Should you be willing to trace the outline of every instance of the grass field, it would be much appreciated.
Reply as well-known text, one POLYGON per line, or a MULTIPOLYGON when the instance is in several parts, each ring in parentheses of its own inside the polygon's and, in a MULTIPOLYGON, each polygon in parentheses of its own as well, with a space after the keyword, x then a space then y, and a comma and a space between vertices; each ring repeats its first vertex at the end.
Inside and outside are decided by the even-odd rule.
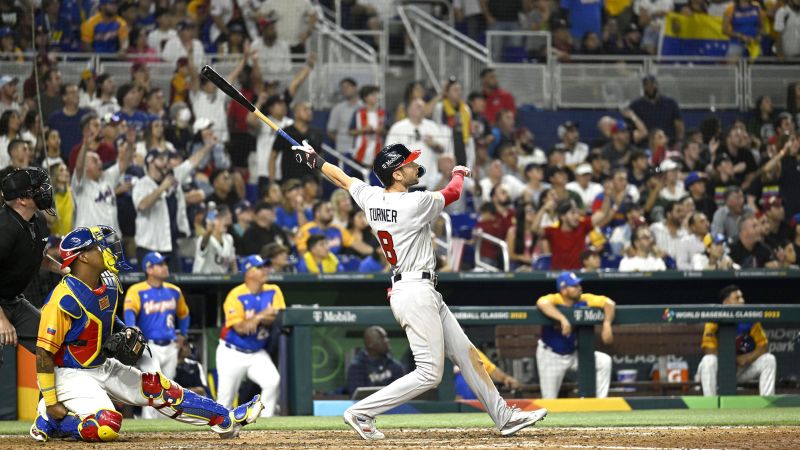
MULTIPOLYGON (((637 427, 674 426, 800 426, 800 408, 765 408, 761 409, 655 410, 641 410, 624 412, 568 413, 553 413, 537 426, 545 428, 560 427, 637 427)), ((378 424, 381 429, 490 428, 494 426, 487 415, 482 413, 462 413, 458 414, 432 414, 386 415, 380 417, 378 424)), ((301 416, 297 417, 277 417, 261 420, 254 425, 248 426, 246 430, 347 430, 340 417, 321 417, 301 416)), ((146 421, 128 419, 123 422, 123 432, 130 433, 205 431, 205 427, 195 427, 167 419, 146 421)), ((28 434, 30 422, 0 421, 0 435, 28 434)))

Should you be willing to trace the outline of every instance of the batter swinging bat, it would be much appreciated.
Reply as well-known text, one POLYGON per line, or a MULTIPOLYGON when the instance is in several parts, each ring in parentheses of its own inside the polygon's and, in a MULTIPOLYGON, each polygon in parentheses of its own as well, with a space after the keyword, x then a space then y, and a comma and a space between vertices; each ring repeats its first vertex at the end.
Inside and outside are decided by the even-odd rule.
POLYGON ((294 146, 301 146, 298 142, 286 133, 273 122, 264 114, 259 110, 236 89, 212 68, 207 64, 201 69, 200 73, 231 98, 257 116, 261 120, 273 129, 279 135, 290 142, 294 146))

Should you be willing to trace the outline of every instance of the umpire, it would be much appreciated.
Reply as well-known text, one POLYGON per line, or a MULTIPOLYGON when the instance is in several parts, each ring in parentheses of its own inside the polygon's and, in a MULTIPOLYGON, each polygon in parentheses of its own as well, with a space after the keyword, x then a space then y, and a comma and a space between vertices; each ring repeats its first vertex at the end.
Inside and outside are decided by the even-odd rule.
POLYGON ((7 168, 0 171, 0 187, 5 202, 0 208, 0 365, 2 365, 3 345, 15 346, 20 342, 30 353, 35 353, 36 340, 40 316, 40 312, 25 299, 23 292, 41 267, 62 274, 58 262, 44 257, 44 251, 50 234, 42 210, 54 216, 52 187, 47 172, 40 168, 13 169, 7 168))

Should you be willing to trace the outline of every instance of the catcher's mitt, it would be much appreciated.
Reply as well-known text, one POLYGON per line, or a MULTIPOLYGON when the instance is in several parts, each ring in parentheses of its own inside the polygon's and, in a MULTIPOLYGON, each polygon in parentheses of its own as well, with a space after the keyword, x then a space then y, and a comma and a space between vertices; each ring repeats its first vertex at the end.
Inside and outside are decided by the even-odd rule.
POLYGON ((122 363, 129 366, 135 365, 142 355, 144 351, 147 347, 147 343, 140 329, 133 327, 128 327, 121 331, 113 334, 109 338, 105 343, 102 348, 104 356, 116 359, 122 363))

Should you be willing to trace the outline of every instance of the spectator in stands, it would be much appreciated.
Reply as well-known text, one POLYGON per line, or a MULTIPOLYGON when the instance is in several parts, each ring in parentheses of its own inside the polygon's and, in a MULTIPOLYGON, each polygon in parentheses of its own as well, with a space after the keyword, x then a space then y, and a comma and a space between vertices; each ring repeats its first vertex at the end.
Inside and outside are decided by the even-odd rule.
POLYGON ((308 221, 313 220, 312 210, 304 208, 303 191, 302 183, 299 180, 293 179, 282 184, 283 198, 283 204, 275 207, 275 222, 281 227, 294 233, 297 229, 308 221))
POLYGON ((306 49, 305 44, 315 30, 317 18, 315 9, 310 0, 299 0, 301 1, 283 2, 262 2, 259 11, 262 16, 280 19, 275 23, 277 34, 287 41, 290 47, 291 53, 305 53, 306 49))
POLYGON ((630 107, 635 113, 644 123, 649 130, 658 129, 662 130, 671 141, 681 141, 684 137, 684 125, 679 107, 676 101, 669 97, 664 96, 659 93, 657 80, 654 76, 648 75, 643 80, 643 88, 644 96, 637 99, 631 103, 630 107))
POLYGON ((633 150, 629 158, 629 164, 630 168, 628 174, 628 180, 630 184, 635 186, 639 189, 642 190, 646 189, 647 184, 652 175, 652 172, 649 158, 646 152, 639 150, 633 150))
POLYGON ((312 235, 323 235, 327 240, 327 248, 334 254, 338 254, 345 248, 351 247, 362 255, 368 255, 372 253, 373 248, 363 243, 363 241, 356 242, 348 230, 332 223, 333 219, 333 209, 331 203, 326 201, 317 201, 312 208, 314 220, 307 223, 300 227, 297 233, 296 242, 296 246, 299 254, 303 254, 309 247, 308 241, 312 235))
MULTIPOLYGON (((736 362, 737 370, 735 375, 738 382, 759 379, 759 396, 774 396, 777 367, 775 356, 768 352, 769 342, 760 322, 736 324, 736 362)), ((719 349, 718 330, 718 324, 709 322, 705 324, 701 346, 704 355, 698 367, 697 377, 700 380, 704 396, 717 396, 718 354, 719 349)), ((729 285, 722 289, 719 296, 722 304, 736 306, 745 305, 745 298, 739 287, 735 285, 729 285)))
POLYGON ((11 142, 21 138, 20 130, 21 132, 22 123, 20 115, 18 111, 14 109, 8 109, 0 115, 0 168, 4 168, 8 163, 9 159, 8 148, 11 142))
POLYGON ((249 227, 253 220, 253 214, 254 214, 252 206, 248 200, 245 199, 238 202, 233 211, 235 221, 230 228, 231 235, 233 236, 236 249, 237 248, 241 248, 241 240, 243 237, 245 232, 249 227))
POLYGON ((747 129, 749 133, 759 138, 762 142, 766 142, 770 137, 775 136, 775 128, 774 124, 776 117, 772 98, 767 95, 762 95, 756 99, 756 105, 751 114, 747 129))
POLYGON ((383 146, 383 138, 386 132, 385 111, 379 106, 379 87, 372 85, 365 85, 358 91, 363 105, 354 114, 350 124, 349 134, 355 137, 353 148, 353 157, 355 161, 366 167, 371 167, 374 157, 383 146))
POLYGON ((716 207, 714 200, 706 194, 707 184, 707 178, 705 172, 693 171, 688 174, 684 180, 684 186, 689 196, 694 202, 696 211, 704 213, 708 217, 713 217, 716 207))
POLYGON ((23 62, 24 60, 21 49, 15 45, 14 33, 11 28, 3 26, 4 27, 0 27, 0 53, 4 54, 2 60, 23 62))
POLYGON ((128 59, 132 61, 144 63, 161 62, 160 51, 150 47, 147 41, 147 31, 141 28, 133 28, 130 33, 130 38, 131 44, 128 50, 128 59))
POLYGON ((70 232, 73 228, 73 220, 75 208, 74 198, 70 186, 70 174, 66 165, 62 163, 58 163, 49 166, 49 173, 53 188, 53 198, 56 212, 56 216, 53 223, 49 225, 50 229, 50 234, 54 236, 63 236, 70 232))
POLYGON ((131 127, 142 133, 150 120, 147 114, 140 110, 138 108, 142 100, 143 93, 142 88, 133 84, 125 84, 118 89, 117 94, 117 100, 121 107, 117 114, 120 118, 126 122, 128 127, 131 127))
POLYGON ((523 182, 523 176, 520 172, 518 153, 518 146, 508 144, 498 149, 498 157, 501 162, 504 174, 510 175, 517 179, 519 182, 523 182))
POLYGON ((139 62, 134 62, 131 66, 131 84, 140 89, 142 95, 151 89, 151 76, 147 65, 139 62))
POLYGON ((638 0, 634 2, 633 12, 638 16, 639 25, 644 29, 641 46, 650 54, 655 54, 657 50, 658 42, 665 20, 666 15, 674 10, 673 0, 646 1, 638 0))
POLYGON ((644 215, 644 209, 642 203, 632 203, 626 206, 625 217, 625 222, 612 228, 608 241, 609 247, 613 256, 619 257, 623 256, 630 243, 633 239, 633 233, 635 229, 642 226, 646 226, 646 221, 644 215))
POLYGON ((552 165, 547 169, 546 178, 550 185, 550 189, 555 193, 556 201, 572 200, 580 210, 588 206, 583 204, 582 196, 578 193, 566 188, 569 179, 567 171, 564 167, 556 165, 552 165))
POLYGON ((480 72, 481 86, 481 91, 486 99, 486 108, 484 112, 484 118, 493 125, 497 117, 497 113, 501 110, 505 109, 511 111, 516 117, 516 107, 513 95, 500 87, 494 69, 490 68, 485 68, 480 72))
POLYGON ((618 167, 614 171, 610 180, 604 181, 604 191, 595 198, 591 206, 592 214, 597 219, 596 226, 603 227, 609 225, 613 227, 620 225, 625 222, 625 215, 628 209, 635 203, 639 202, 640 197, 638 190, 627 182, 627 170, 623 167, 618 167), (605 197, 611 194, 611 209, 613 213, 609 215, 602 214, 605 197))
MULTIPOLYGON (((267 186, 270 181, 275 182, 282 177, 282 164, 277 163, 281 158, 281 154, 274 148, 277 141, 277 135, 274 130, 265 124, 252 113, 248 113, 247 122, 250 127, 255 130, 257 135, 256 148, 255 166, 251 176, 257 177, 257 181, 260 188, 267 186), (275 163, 271 162, 273 153, 277 154, 275 163), (268 169, 273 166, 273 173, 268 169)), ((288 116, 287 98, 283 95, 274 95, 268 96, 262 92, 259 96, 255 106, 260 110, 264 111, 271 120, 282 129, 286 129, 294 123, 293 119, 288 116)))
POLYGON ((332 224, 342 227, 347 227, 349 221, 353 210, 353 204, 349 192, 343 189, 338 189, 332 193, 330 199, 333 210, 333 215, 332 224))
POLYGON ((177 28, 178 34, 168 39, 164 45, 162 53, 162 57, 167 63, 176 64, 180 58, 186 58, 191 59, 192 65, 196 68, 200 68, 204 64, 205 58, 205 51, 202 42, 196 38, 197 34, 197 28, 195 22, 189 19, 184 19, 177 24, 177 28))
POLYGON ((586 247, 586 238, 595 226, 602 221, 607 221, 616 212, 609 199, 613 196, 608 188, 599 212, 591 216, 585 215, 579 207, 571 200, 562 201, 557 203, 550 198, 539 210, 533 224, 533 230, 544 237, 548 241, 552 255, 551 269, 555 270, 572 269, 580 268, 580 254, 586 247), (559 220, 555 226, 542 227, 541 224, 544 213, 556 211, 559 220))
POLYGON ((725 194, 728 188, 733 187, 740 187, 735 178, 734 166, 729 155, 723 152, 719 152, 720 154, 716 158, 714 162, 714 169, 711 175, 710 186, 713 192, 715 205, 718 207, 724 206, 726 196, 725 194))
MULTIPOLYGON (((477 203, 476 190, 477 183, 473 177, 469 177, 464 179, 462 194, 459 199, 450 204, 445 207, 444 211, 451 215, 455 215, 475 212, 477 203)), ((437 185, 433 187, 433 191, 444 189, 449 181, 449 176, 456 165, 454 155, 446 153, 439 157, 437 164, 437 168, 439 173, 437 185)), ((498 168, 497 173, 502 177, 502 171, 498 168)))
MULTIPOLYGON (((170 85, 170 103, 181 102, 189 102, 189 96, 192 77, 195 71, 195 67, 191 63, 191 59, 187 57, 182 57, 177 60, 175 70, 170 85)), ((145 89, 141 92, 147 92, 145 89)))
POLYGON ((734 263, 728 254, 725 235, 720 234, 716 234, 705 239, 705 249, 704 253, 697 254, 693 255, 692 262, 692 270, 738 270, 740 266, 734 263))
MULTIPOLYGON (((34 91, 30 97, 37 96, 39 100, 42 116, 48 119, 54 113, 61 110, 64 106, 63 99, 62 78, 61 73, 58 69, 48 66, 45 62, 40 65, 47 70, 38 73, 42 74, 39 81, 40 85, 40 92, 36 93, 34 84, 34 91)), ((37 58, 37 64, 41 63, 37 58)), ((27 94, 25 98, 29 98, 27 94)))
POLYGON ((752 214, 748 213, 740 217, 738 221, 739 228, 738 233, 738 239, 733 239, 733 243, 730 250, 730 255, 733 261, 743 269, 762 268, 777 268, 779 264, 775 255, 763 241, 763 235, 757 218, 752 214))
POLYGON ((639 271, 646 272, 666 270, 666 266, 661 256, 661 250, 656 247, 654 241, 652 232, 646 227, 642 226, 636 228, 633 233, 630 243, 631 245, 630 252, 624 256, 620 262, 619 269, 620 272, 632 272, 639 271))
MULTIPOLYGON (((230 32, 229 27, 235 11, 234 2, 230 0, 216 0, 209 2, 209 9, 208 13, 210 25, 208 32, 208 40, 212 43, 211 47, 216 46, 218 54, 220 51, 220 45, 225 39, 230 32)), ((243 30, 243 24, 239 22, 235 22, 243 30)), ((241 10, 238 10, 239 14, 241 14, 241 10)))
POLYGON ((178 362, 176 368, 176 374, 173 380, 183 388, 191 391, 199 395, 210 397, 210 393, 207 387, 207 382, 205 381, 206 373, 201 363, 197 361, 197 357, 195 354, 194 347, 187 338, 179 348, 178 357, 178 362))
POLYGON ((632 153, 636 148, 630 141, 630 133, 625 122, 619 119, 612 127, 612 139, 603 147, 602 152, 603 158, 607 160, 612 166, 622 165, 623 166, 629 164, 629 159, 632 153))
POLYGON ((763 10, 757 3, 753 3, 748 0, 736 0, 728 3, 723 14, 722 32, 730 38, 728 46, 727 57, 730 62, 735 62, 738 58, 749 56, 754 59, 761 53, 760 46, 761 35, 768 33, 764 28, 769 22, 763 10))
POLYGON ((1 114, 9 110, 14 110, 21 111, 20 105, 18 102, 18 78, 7 75, 2 75, 0 78, 0 114, 1 114))
POLYGON ((792 231, 792 243, 795 250, 795 254, 800 254, 800 214, 796 214, 798 215, 793 216, 789 222, 790 228, 792 231))
POLYGON ((135 237, 137 258, 141 261, 145 254, 156 251, 168 256, 171 270, 178 272, 181 270, 178 252, 177 240, 180 234, 188 236, 190 232, 186 209, 186 203, 181 185, 192 173, 200 161, 207 153, 199 152, 176 167, 171 169, 168 153, 150 149, 145 158, 146 176, 139 179, 132 189, 132 201, 137 213, 135 237))
POLYGON ((75 205, 75 212, 74 227, 90 227, 100 223, 119 230, 115 189, 118 185, 122 176, 129 166, 133 153, 133 149, 125 143, 119 150, 116 163, 104 170, 99 156, 90 149, 99 132, 99 121, 94 113, 89 113, 82 119, 83 143, 77 151, 78 155, 72 181, 72 188, 75 205))
POLYGON ((115 95, 116 87, 113 79, 110 74, 104 73, 97 77, 96 83, 98 87, 97 95, 95 97, 88 106, 96 111, 99 117, 103 118, 108 114, 115 114, 120 110, 120 106, 115 95))
POLYGON ((347 230, 353 238, 353 245, 349 248, 344 249, 343 253, 347 253, 361 257, 366 245, 374 250, 380 248, 379 243, 369 226, 364 211, 358 209, 351 212, 349 220, 347 224, 347 230))
POLYGON ((681 171, 685 173, 696 171, 699 173, 704 173, 709 166, 710 168, 709 152, 703 150, 702 136, 698 131, 695 135, 699 137, 699 141, 691 139, 688 139, 683 145, 682 157, 679 163, 681 164, 681 171))
POLYGON ((300 257, 298 261, 297 268, 298 273, 302 273, 323 274, 341 272, 343 269, 338 259, 329 249, 327 238, 321 234, 313 234, 307 240, 307 251, 300 252, 300 257))
MULTIPOLYGON (((231 168, 231 160, 223 145, 219 142, 219 138, 214 131, 214 124, 207 118, 201 117, 195 121, 192 128, 194 132, 193 139, 189 145, 189 153, 193 155, 203 150, 206 156, 199 161, 198 167, 202 170, 222 170, 231 168)), ((243 197, 243 181, 238 173, 234 175, 234 184, 239 192, 236 193, 239 197, 243 197)))
MULTIPOLYGON (((508 198, 504 188, 500 185, 494 188, 492 192, 492 197, 501 201, 496 200, 489 203, 484 203, 479 209, 480 214, 475 228, 486 234, 502 240, 506 238, 507 234, 513 223, 515 213, 513 209, 510 209, 510 199, 508 205, 503 205, 504 200, 508 198), (503 209, 498 210, 498 206, 503 209)), ((497 245, 487 240, 483 240, 478 250, 481 261, 494 267, 498 268, 502 268, 501 253, 497 245)))
MULTIPOLYGON (((413 100, 420 99, 424 101, 427 93, 426 88, 422 81, 418 80, 414 80, 407 84, 404 92, 403 99, 396 107, 394 112, 393 119, 396 122, 406 118, 407 116, 406 110, 408 106, 413 100)), ((430 116, 434 107, 442 97, 438 95, 425 102, 425 117, 430 116)))
POLYGON ((557 143, 555 148, 563 149, 565 153, 566 163, 568 167, 573 168, 585 161, 589 153, 589 148, 587 144, 580 141, 580 139, 577 122, 567 121, 558 127, 557 133, 561 142, 557 143))
POLYGON ((491 125, 487 119, 483 116, 486 106, 486 97, 480 92, 474 91, 469 94, 467 101, 467 105, 471 112, 471 134, 477 148, 485 149, 488 145, 491 139, 491 125))
POLYGON ((261 254, 267 263, 269 273, 292 273, 295 271, 295 267, 290 263, 288 258, 289 254, 289 248, 283 245, 274 242, 266 245, 262 248, 261 254))
POLYGON ((483 31, 485 31, 485 19, 483 16, 483 11, 480 0, 454 0, 453 5, 456 25, 463 24, 465 28, 467 36, 476 41, 478 41, 483 31))
POLYGON ((368 256, 361 261, 358 268, 358 273, 385 273, 390 271, 392 266, 387 261, 384 251, 379 247, 375 247, 371 255, 368 256))
POLYGON ((773 29, 780 35, 776 40, 777 54, 779 58, 795 58, 800 57, 800 1, 796 0, 788 0, 785 4, 779 7, 774 16, 773 29))
POLYGON ((81 25, 81 39, 84 47, 84 51, 96 53, 112 53, 123 54, 127 51, 129 44, 129 25, 117 13, 117 4, 116 0, 100 0, 98 9, 96 14, 91 17, 81 25))
MULTIPOLYGON (((159 88, 155 87, 146 92, 144 98, 145 106, 144 110, 146 114, 148 114, 151 120, 164 120, 166 115, 164 92, 159 88)), ((198 114, 199 117, 202 114, 198 114)))
POLYGON ((531 203, 524 203, 518 206, 515 219, 512 226, 508 230, 505 237, 505 241, 508 248, 511 265, 511 269, 517 271, 529 271, 534 257, 534 248, 537 242, 537 235, 533 232, 532 227, 536 214, 536 207, 531 203))
POLYGON ((268 63, 264 68, 265 72, 272 74, 285 74, 291 71, 290 45, 285 39, 278 34, 276 23, 280 18, 273 14, 259 20, 258 24, 260 39, 256 39, 252 45, 252 49, 260 60, 268 63))
POLYGON ((568 182, 565 187, 568 191, 573 192, 579 195, 582 203, 587 210, 590 209, 596 197, 603 192, 603 188, 601 184, 591 181, 592 169, 590 165, 586 163, 581 163, 575 169, 575 181, 568 182))
POLYGON ((671 159, 665 159, 660 163, 659 168, 663 177, 663 186, 659 192, 659 199, 667 201, 678 201, 684 197, 686 193, 684 185, 679 178, 679 171, 680 167, 677 162, 671 159))
POLYGON ((791 241, 784 241, 779 247, 776 253, 779 261, 779 269, 796 269, 800 268, 797 264, 797 253, 795 252, 795 248, 791 241))
POLYGON ((591 178, 593 182, 602 183, 609 178, 611 164, 602 153, 600 150, 592 152, 587 158, 587 162, 592 166, 592 176, 591 178))
POLYGON ((403 366, 390 355, 391 347, 387 332, 382 327, 373 326, 366 329, 364 333, 364 347, 354 356, 347 369, 347 392, 352 395, 359 387, 366 387, 385 386, 402 377, 405 373, 403 366))
POLYGON ((543 192, 550 189, 551 185, 548 183, 543 181, 544 177, 544 170, 545 166, 541 164, 531 163, 525 167, 524 173, 526 182, 522 197, 524 201, 532 202, 536 206, 540 205, 543 192))
POLYGON ((786 216, 793 217, 800 212, 800 138, 788 134, 781 137, 779 144, 780 151, 766 163, 762 169, 765 172, 769 172, 779 165, 780 167, 780 174, 778 180, 778 184, 786 216))
POLYGON ((237 248, 237 254, 243 255, 259 253, 266 244, 275 243, 285 246, 290 244, 290 239, 286 232, 279 225, 275 223, 275 213, 272 205, 262 202, 255 205, 253 221, 244 233, 240 247, 237 248))
POLYGON ((213 191, 208 197, 208 201, 213 202, 218 205, 224 205, 228 207, 228 212, 234 208, 241 200, 234 187, 233 179, 231 173, 228 169, 215 169, 212 173, 209 178, 213 191))
MULTIPOLYGON (((48 128, 45 132, 45 146, 43 154, 41 156, 41 160, 37 161, 37 165, 42 167, 48 169, 58 164, 66 164, 61 158, 60 147, 60 136, 58 130, 48 128)), ((69 178, 67 182, 69 185, 69 178)))
POLYGON ((424 117, 425 102, 421 99, 414 99, 407 106, 407 118, 401 120, 394 123, 389 130, 386 141, 393 144, 402 142, 406 147, 422 150, 421 154, 416 162, 426 168, 425 174, 421 177, 417 186, 421 189, 431 189, 437 185, 439 173, 431 169, 437 166, 438 158, 449 146, 449 133, 447 129, 424 117))
POLYGON ((173 144, 177 152, 184 156, 188 155, 188 147, 194 136, 191 121, 192 116, 191 111, 185 103, 181 102, 175 102, 170 108, 170 120, 165 131, 165 139, 173 144))
POLYGON ((677 201, 668 201, 664 207, 664 216, 663 220, 653 223, 650 228, 655 239, 655 245, 665 252, 665 256, 669 256, 673 262, 677 261, 679 245, 681 241, 687 234, 687 230, 683 228, 685 216, 685 212, 681 203, 677 201))
POLYGON ((26 168, 30 166, 32 154, 28 141, 21 139, 14 139, 9 143, 6 154, 8 158, 8 167, 19 169, 26 168))
POLYGON ((676 268, 679 270, 692 270, 695 256, 704 254, 706 250, 705 240, 711 237, 708 235, 710 228, 709 221, 704 213, 700 212, 695 212, 689 216, 688 223, 688 233, 683 237, 679 243, 676 261, 676 268))
MULTIPOLYGON (((522 0, 480 0, 480 5, 488 31, 498 31, 502 32, 513 31, 518 31, 520 27, 518 14, 522 11, 522 0)), ((505 47, 519 45, 519 39, 515 36, 500 35, 494 37, 490 44, 491 59, 495 61, 502 61, 505 47)))
POLYGON ((238 270, 233 237, 228 231, 232 221, 230 209, 224 204, 218 204, 215 209, 209 209, 205 219, 205 226, 200 229, 197 236, 192 273, 219 274, 236 273, 238 270))
POLYGON ((48 120, 48 127, 54 129, 58 130, 61 138, 61 155, 64 160, 68 160, 70 151, 81 139, 81 123, 82 119, 90 110, 78 106, 79 100, 77 84, 69 83, 62 85, 61 90, 62 101, 63 107, 51 115, 48 120))
POLYGON ((580 257, 581 267, 580 272, 599 272, 601 269, 602 263, 600 255, 596 250, 589 248, 581 253, 580 257))
MULTIPOLYGON (((281 138, 274 142, 269 162, 269 176, 271 180, 277 180, 276 171, 279 155, 281 162, 281 180, 297 179, 313 173, 305 164, 298 164, 295 160, 295 151, 291 149, 292 145, 288 140, 281 138)), ((313 112, 310 102, 298 101, 293 108, 294 123, 283 130, 298 142, 306 141, 314 148, 321 148, 323 139, 322 131, 312 126, 313 112)))
MULTIPOLYGON (((200 74, 196 71, 191 71, 191 77, 192 81, 189 95, 196 117, 201 118, 209 118, 214 124, 214 130, 222 143, 227 143, 229 139, 228 128, 228 122, 226 113, 227 109, 226 105, 229 97, 223 93, 208 79, 200 74)), ((249 43, 245 43, 244 52, 244 57, 240 58, 237 64, 225 77, 228 80, 237 80, 248 59, 255 57, 255 52, 251 50, 249 43)))
POLYGON ((155 11, 155 19, 156 27, 148 33, 147 42, 149 47, 154 49, 158 52, 161 52, 164 48, 166 42, 172 38, 177 38, 178 35, 174 28, 173 17, 169 9, 161 7, 157 7, 155 11))
POLYGON ((472 131, 472 112, 467 104, 463 101, 462 96, 463 91, 461 83, 454 77, 450 77, 443 88, 442 100, 434 106, 432 116, 433 121, 440 126, 449 128, 452 141, 452 152, 458 165, 473 166, 475 159, 475 142, 472 131))
POLYGON ((755 213, 750 206, 745 204, 742 189, 735 185, 727 187, 724 193, 724 198, 725 204, 716 211, 713 217, 711 228, 711 233, 715 235, 720 233, 726 236, 732 243, 739 232, 739 221, 741 217, 755 213))
POLYGON ((495 158, 499 157, 498 149, 508 145, 516 145, 515 132, 515 121, 514 114, 509 110, 500 110, 497 114, 495 125, 491 130, 491 134, 493 138, 489 144, 487 150, 490 157, 495 158))
POLYGON ((785 220, 785 211, 780 196, 772 195, 766 198, 763 202, 763 217, 767 220, 762 231, 764 242, 772 251, 776 253, 783 247, 785 242, 790 240, 791 236, 791 230, 788 224, 785 220))
POLYGON ((661 129, 651 129, 648 138, 648 147, 645 151, 650 155, 653 166, 658 166, 663 161, 672 157, 678 157, 681 155, 675 155, 676 152, 672 151, 668 148, 668 140, 665 134, 661 129))
POLYGON ((589 32, 593 32, 599 36, 602 35, 602 16, 603 2, 597 1, 591 1, 587 2, 575 0, 560 0, 560 9, 568 11, 568 21, 570 24, 570 33, 573 40, 580 41, 585 34, 589 32))
POLYGON ((721 149, 723 151, 718 153, 726 153, 730 158, 733 165, 736 182, 744 189, 748 188, 755 177, 758 166, 750 147, 750 138, 745 129, 737 127, 732 127, 727 132, 724 140, 724 144, 721 149))
MULTIPOLYGON (((559 292, 541 297, 536 301, 536 306, 544 315, 553 320, 553 324, 543 326, 536 353, 537 365, 543 399, 552 399, 558 396, 563 378, 567 371, 574 371, 578 369, 578 359, 576 345, 576 336, 568 319, 556 306, 563 306, 571 309, 579 304, 604 310, 604 317, 601 332, 601 339, 604 344, 609 345, 613 342, 612 324, 615 314, 615 303, 607 297, 582 292, 581 279, 571 272, 562 272, 555 283, 559 292)), ((598 398, 607 397, 612 369, 612 360, 610 356, 600 352, 594 352, 596 371, 596 393, 598 398)))
POLYGON ((574 41, 570 33, 569 26, 566 20, 562 18, 554 18, 551 26, 552 44, 553 52, 559 62, 569 62, 570 56, 574 51, 574 41))
POLYGON ((337 151, 347 154, 353 153, 353 146, 354 138, 349 134, 349 129, 352 118, 359 107, 359 103, 357 82, 353 78, 346 77, 339 81, 340 94, 343 99, 331 109, 326 128, 329 138, 335 141, 335 147, 337 151))

